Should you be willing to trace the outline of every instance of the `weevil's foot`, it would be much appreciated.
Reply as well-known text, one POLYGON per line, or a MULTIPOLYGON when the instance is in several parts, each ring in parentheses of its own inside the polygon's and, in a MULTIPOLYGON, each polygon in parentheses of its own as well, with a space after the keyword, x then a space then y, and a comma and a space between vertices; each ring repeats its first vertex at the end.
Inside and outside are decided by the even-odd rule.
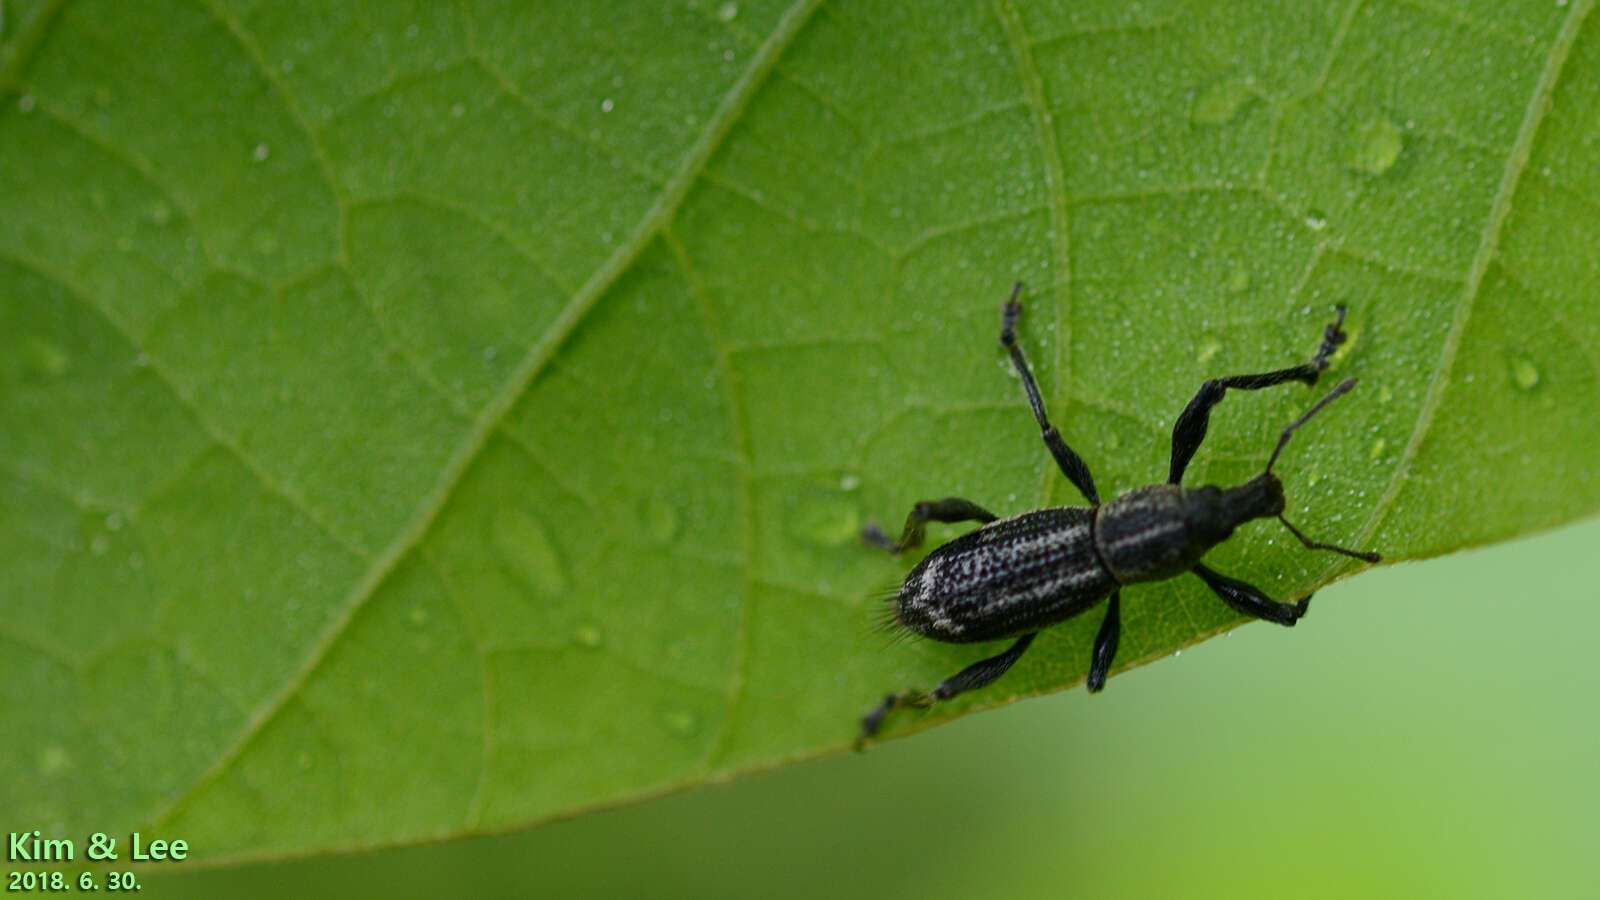
POLYGON ((872 737, 876 735, 885 718, 895 709, 904 706, 926 708, 933 705, 936 698, 928 692, 916 690, 908 690, 895 694, 886 695, 881 703, 863 716, 860 721, 861 729, 853 748, 858 752, 864 751, 872 737))
POLYGON ((1306 614, 1310 600, 1314 594, 1309 594, 1294 605, 1295 615, 1295 620, 1297 621, 1306 614))
POLYGON ((1024 308, 1019 298, 1023 289, 1023 283, 1019 281, 1015 284, 1011 297, 1002 307, 1002 329, 1000 340, 1003 347, 1010 348, 1016 343, 1016 325, 1024 308))
POLYGON ((861 531, 861 538, 865 544, 885 550, 894 555, 900 554, 904 548, 891 539, 887 535, 876 522, 868 522, 861 531))
POLYGON ((1326 370, 1329 366, 1329 359, 1348 338, 1342 327, 1346 317, 1347 309, 1342 303, 1334 307, 1337 315, 1336 321, 1326 326, 1323 333, 1322 343, 1312 363, 1315 368, 1320 371, 1326 370))

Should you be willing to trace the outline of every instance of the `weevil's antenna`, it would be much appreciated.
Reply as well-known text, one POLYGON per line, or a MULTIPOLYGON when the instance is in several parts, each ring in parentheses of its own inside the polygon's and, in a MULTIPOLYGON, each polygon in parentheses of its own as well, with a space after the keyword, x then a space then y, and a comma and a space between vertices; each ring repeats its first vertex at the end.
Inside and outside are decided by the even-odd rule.
MULTIPOLYGON (((1322 409, 1333 400, 1352 389, 1357 383, 1357 379, 1351 378, 1341 383, 1319 401, 1309 410, 1285 428, 1265 470, 1269 472, 1294 431, 1322 409)), ((1332 551, 1375 564, 1381 560, 1380 553, 1354 550, 1335 545, 1314 541, 1296 528, 1280 513, 1277 517, 1282 524, 1308 549, 1332 551)))
POLYGON ((1332 551, 1359 559, 1371 563, 1378 563, 1381 559, 1381 555, 1376 552, 1353 550, 1339 546, 1314 541, 1298 530, 1280 512, 1278 519, 1307 549, 1332 551))
POLYGON ((1286 445, 1295 429, 1301 426, 1333 400, 1352 389, 1357 383, 1357 379, 1351 378, 1341 383, 1303 415, 1285 428, 1275 449, 1265 469, 1269 473, 1276 460, 1286 445))

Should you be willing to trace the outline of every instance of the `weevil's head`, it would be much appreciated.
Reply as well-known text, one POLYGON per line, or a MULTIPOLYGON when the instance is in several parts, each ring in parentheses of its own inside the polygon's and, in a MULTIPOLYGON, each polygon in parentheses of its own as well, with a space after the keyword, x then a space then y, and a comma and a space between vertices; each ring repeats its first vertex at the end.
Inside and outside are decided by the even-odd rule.
POLYGON ((1252 520, 1277 516, 1285 509, 1285 502, 1282 483, 1271 472, 1265 472, 1240 485, 1229 488, 1210 486, 1182 490, 1183 504, 1182 517, 1195 538, 1209 547, 1227 539, 1239 525, 1252 520))
POLYGON ((1263 472, 1241 485, 1221 491, 1216 503, 1217 518, 1231 529, 1245 522, 1257 519, 1275 517, 1281 514, 1286 507, 1282 482, 1272 472, 1263 472))

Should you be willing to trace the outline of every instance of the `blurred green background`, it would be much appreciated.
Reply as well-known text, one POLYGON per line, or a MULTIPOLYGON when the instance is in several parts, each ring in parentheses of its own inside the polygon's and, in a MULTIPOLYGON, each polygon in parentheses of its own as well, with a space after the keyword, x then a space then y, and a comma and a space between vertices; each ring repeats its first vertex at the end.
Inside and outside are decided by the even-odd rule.
POLYGON ((283 896, 820 897, 1294 896, 1594 897, 1600 883, 1596 812, 1600 807, 1600 726, 1597 722, 1600 518, 1549 533, 1443 559, 1376 569, 1322 591, 1302 627, 1289 631, 1258 623, 1113 679, 1099 698, 1078 689, 985 713, 862 754, 841 756, 500 837, 214 871, 145 872, 145 896, 283 896))

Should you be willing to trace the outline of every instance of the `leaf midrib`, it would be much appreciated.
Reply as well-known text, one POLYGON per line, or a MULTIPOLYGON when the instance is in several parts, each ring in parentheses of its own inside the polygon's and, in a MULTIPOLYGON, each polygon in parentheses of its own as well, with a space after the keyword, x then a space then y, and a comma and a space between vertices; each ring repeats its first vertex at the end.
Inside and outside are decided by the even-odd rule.
MULTIPOLYGON (((1448 385, 1462 338, 1491 261, 1497 255, 1500 237, 1522 175, 1526 171, 1536 135, 1552 103, 1553 94, 1582 26, 1595 4, 1595 0, 1579 0, 1569 11, 1549 51, 1539 79, 1526 106, 1480 238, 1480 244, 1462 288, 1453 319, 1416 422, 1389 485, 1374 506, 1366 523, 1358 532, 1354 543, 1360 547, 1369 541, 1393 506, 1427 437, 1448 385)), ((1327 579, 1341 564, 1335 561, 1318 580, 1327 579)))
POLYGON ((416 516, 376 558, 352 590, 341 614, 335 619, 295 673, 254 715, 232 745, 151 818, 151 828, 167 822, 206 786, 225 772, 293 697, 297 695, 349 627, 355 616, 405 557, 418 546, 489 439, 555 353, 613 283, 626 271, 675 215, 708 162, 781 57, 822 1, 798 0, 784 14, 715 110, 701 134, 632 232, 579 289, 480 414, 445 465, 436 484, 419 506, 416 516))

